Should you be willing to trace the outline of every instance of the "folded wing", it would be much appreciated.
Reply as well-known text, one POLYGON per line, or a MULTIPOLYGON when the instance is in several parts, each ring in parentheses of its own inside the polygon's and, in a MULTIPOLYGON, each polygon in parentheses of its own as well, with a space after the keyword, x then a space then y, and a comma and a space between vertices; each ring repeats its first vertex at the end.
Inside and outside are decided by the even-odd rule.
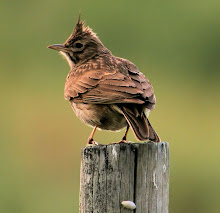
POLYGON ((153 109, 155 102, 155 98, 152 87, 148 80, 142 73, 137 70, 131 70, 127 67, 126 72, 119 72, 117 69, 113 70, 103 70, 99 69, 76 73, 74 72, 70 73, 66 80, 65 91, 65 98, 68 100, 73 100, 74 102, 78 102, 94 104, 108 104, 123 103, 146 104, 146 108, 153 109))

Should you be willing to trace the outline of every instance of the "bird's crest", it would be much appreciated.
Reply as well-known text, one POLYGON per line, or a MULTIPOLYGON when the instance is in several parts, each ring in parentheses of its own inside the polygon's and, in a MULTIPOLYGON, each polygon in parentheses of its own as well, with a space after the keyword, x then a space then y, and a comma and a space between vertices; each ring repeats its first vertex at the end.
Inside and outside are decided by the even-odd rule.
POLYGON ((85 28, 85 22, 84 22, 80 20, 80 16, 79 14, 77 22, 73 31, 71 35, 74 36, 78 36, 76 35, 80 36, 83 32, 85 28))
POLYGON ((90 27, 86 26, 88 27, 85 26, 85 22, 80 20, 80 14, 78 18, 78 19, 73 31, 70 36, 66 41, 65 43, 67 43, 71 41, 71 40, 75 40, 79 38, 81 38, 85 36, 89 36, 99 40, 97 36, 90 27))

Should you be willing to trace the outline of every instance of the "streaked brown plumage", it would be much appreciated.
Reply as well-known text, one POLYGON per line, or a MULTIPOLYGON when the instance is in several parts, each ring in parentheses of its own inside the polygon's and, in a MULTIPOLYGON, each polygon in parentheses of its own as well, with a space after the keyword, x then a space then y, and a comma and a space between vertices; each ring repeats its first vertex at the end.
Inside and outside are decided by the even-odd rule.
POLYGON ((127 132, 130 126, 134 133, 137 139, 143 141, 148 139, 156 142, 160 142, 160 138, 151 126, 147 117, 149 113, 155 106, 155 97, 152 86, 148 80, 138 69, 135 65, 126 59, 115 57, 101 42, 91 28, 85 27, 83 22, 79 19, 73 32, 63 45, 52 45, 48 47, 59 51, 66 57, 71 69, 66 79, 64 94, 66 99, 69 100, 72 107, 77 116, 84 122, 94 128, 89 138, 89 143, 94 143, 93 136, 95 132, 96 128, 107 130, 115 131, 128 127, 122 141, 126 141, 127 132))

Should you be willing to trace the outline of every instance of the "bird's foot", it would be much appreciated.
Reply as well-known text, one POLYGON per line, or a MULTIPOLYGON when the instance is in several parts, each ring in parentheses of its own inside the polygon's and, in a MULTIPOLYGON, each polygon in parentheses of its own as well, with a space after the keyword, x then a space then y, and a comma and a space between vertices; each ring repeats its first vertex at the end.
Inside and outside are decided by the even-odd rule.
POLYGON ((122 140, 118 142, 113 142, 109 144, 116 144, 127 143, 127 141, 122 139, 122 140))
POLYGON ((122 140, 118 142, 118 144, 123 143, 127 143, 127 140, 122 139, 122 140))
POLYGON ((122 140, 118 142, 118 144, 123 143, 127 143, 128 142, 127 139, 126 135, 121 139, 122 140))
POLYGON ((102 145, 92 139, 88 139, 88 143, 86 144, 91 145, 102 145))

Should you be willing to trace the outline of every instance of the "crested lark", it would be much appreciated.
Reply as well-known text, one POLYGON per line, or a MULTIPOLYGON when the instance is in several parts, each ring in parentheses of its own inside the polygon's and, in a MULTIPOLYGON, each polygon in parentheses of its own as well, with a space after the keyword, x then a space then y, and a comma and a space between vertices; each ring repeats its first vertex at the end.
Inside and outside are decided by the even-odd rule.
POLYGON ((96 128, 107 130, 116 131, 121 129, 127 127, 125 134, 121 141, 125 143, 129 127, 131 127, 137 139, 141 141, 150 140, 156 142, 160 142, 160 138, 151 125, 148 119, 149 112, 154 108, 156 100, 152 86, 149 81, 138 69, 133 63, 125 59, 114 56, 102 43, 90 27, 85 27, 83 22, 79 18, 72 33, 65 43, 53 45, 47 47, 58 51, 63 54, 68 62, 71 69, 66 79, 65 88, 65 99, 69 101, 77 117, 87 124, 94 128, 88 140, 88 144, 96 144, 93 138, 96 128))

